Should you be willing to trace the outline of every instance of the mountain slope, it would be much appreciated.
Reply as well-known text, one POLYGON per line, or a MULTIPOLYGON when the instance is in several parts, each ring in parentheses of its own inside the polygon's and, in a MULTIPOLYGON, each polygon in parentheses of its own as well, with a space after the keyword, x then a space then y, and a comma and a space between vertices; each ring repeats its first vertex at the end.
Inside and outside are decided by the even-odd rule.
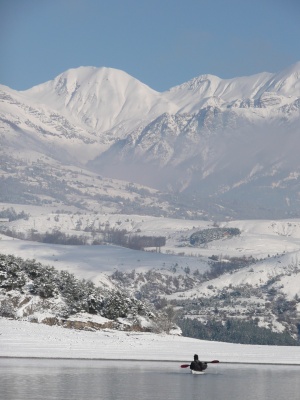
POLYGON ((62 113, 37 102, 31 100, 21 92, 18 92, 4 86, 0 86, 0 100, 1 104, 0 115, 0 142, 2 146, 2 150, 5 150, 6 146, 20 150, 22 149, 26 151, 32 150, 52 156, 59 160, 69 160, 76 164, 81 161, 85 161, 92 157, 99 152, 97 139, 95 135, 72 123, 62 113), (86 147, 86 153, 82 155, 82 146, 86 147), (93 148, 97 149, 96 153, 93 148))

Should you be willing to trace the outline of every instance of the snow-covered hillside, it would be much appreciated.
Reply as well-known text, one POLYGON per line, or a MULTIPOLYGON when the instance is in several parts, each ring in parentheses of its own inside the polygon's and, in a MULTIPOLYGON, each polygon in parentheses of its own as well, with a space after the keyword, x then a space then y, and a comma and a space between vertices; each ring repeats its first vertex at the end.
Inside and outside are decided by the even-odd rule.
POLYGON ((202 323, 213 320, 225 322, 229 318, 245 321, 252 321, 275 332, 287 332, 294 338, 298 336, 300 308, 300 220, 258 220, 254 221, 240 220, 221 223, 199 220, 183 220, 134 215, 114 214, 77 213, 57 211, 43 207, 19 206, 16 207, 16 213, 25 212, 25 217, 9 222, 2 222, 2 233, 6 232, 11 236, 1 235, 0 246, 0 253, 13 255, 27 259, 34 259, 46 265, 52 265, 59 269, 74 273, 77 277, 91 280, 97 285, 104 285, 108 287, 121 287, 139 298, 143 298, 158 304, 162 298, 168 299, 187 318, 196 319, 202 323), (108 232, 123 232, 126 237, 165 237, 165 244, 160 249, 148 247, 144 252, 105 243, 108 232), (95 241, 98 245, 66 245, 35 242, 31 240, 43 240, 44 235, 52 232, 57 239, 61 233, 73 237, 84 238, 85 243, 91 243, 95 241), (198 243, 190 239, 201 232, 202 241, 198 243))

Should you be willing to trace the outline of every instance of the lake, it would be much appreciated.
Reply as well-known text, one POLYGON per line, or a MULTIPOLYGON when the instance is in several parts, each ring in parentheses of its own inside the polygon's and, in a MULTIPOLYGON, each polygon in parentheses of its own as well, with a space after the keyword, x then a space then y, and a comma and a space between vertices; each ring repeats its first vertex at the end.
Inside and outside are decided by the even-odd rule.
POLYGON ((189 369, 180 369, 180 362, 150 362, 87 360, 13 359, 0 358, 0 400, 79 400, 83 399, 92 400, 169 400, 185 400, 198 398, 202 400, 260 400, 298 400, 300 391, 300 367, 294 366, 248 365, 218 364, 209 365, 205 375, 193 375, 189 373, 189 369))

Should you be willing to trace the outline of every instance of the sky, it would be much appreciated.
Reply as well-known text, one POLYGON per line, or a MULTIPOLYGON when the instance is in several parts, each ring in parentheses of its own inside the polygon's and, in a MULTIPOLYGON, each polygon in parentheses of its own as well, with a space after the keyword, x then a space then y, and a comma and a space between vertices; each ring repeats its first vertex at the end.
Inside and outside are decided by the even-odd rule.
POLYGON ((203 74, 217 75, 221 78, 230 78, 264 72, 277 72, 300 60, 300 0, 120 0, 0 0, 0 83, 17 90, 23 90, 52 79, 64 71, 81 66, 111 67, 124 71, 157 91, 163 91, 203 74))

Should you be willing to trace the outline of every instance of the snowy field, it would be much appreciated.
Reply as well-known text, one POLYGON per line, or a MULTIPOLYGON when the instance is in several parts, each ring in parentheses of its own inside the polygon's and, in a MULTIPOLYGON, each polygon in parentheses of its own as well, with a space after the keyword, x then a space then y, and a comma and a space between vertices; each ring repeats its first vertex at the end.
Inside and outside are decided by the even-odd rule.
POLYGON ((244 345, 206 341, 183 337, 148 333, 132 333, 108 330, 91 332, 87 331, 70 330, 55 326, 50 327, 45 325, 31 323, 23 321, 17 321, 0 318, 0 357, 25 357, 91 359, 105 359, 175 361, 179 363, 187 363, 192 360, 193 354, 197 352, 202 360, 210 361, 216 359, 225 363, 260 363, 300 365, 300 347, 244 345))
MULTIPOLYGON (((161 248, 162 254, 148 253, 119 248, 115 246, 72 246, 50 245, 34 242, 13 240, 0 234, 0 252, 6 254, 10 253, 25 258, 29 258, 64 269, 73 268, 75 273, 81 270, 89 274, 88 278, 93 280, 93 273, 88 272, 92 269, 94 273, 117 270, 170 267, 176 263, 181 267, 199 268, 199 272, 207 263, 207 257, 214 255, 221 257, 234 257, 251 256, 258 260, 276 256, 291 255, 289 262, 297 262, 297 253, 300 249, 300 219, 282 220, 241 220, 219 223, 219 227, 236 228, 240 229, 241 235, 212 241, 200 246, 191 246, 189 242, 190 235, 197 231, 214 227, 212 222, 197 220, 189 220, 133 215, 109 214, 76 214, 74 209, 72 213, 56 214, 51 207, 46 207, 14 205, 14 209, 18 212, 25 212, 29 214, 30 218, 5 223, 6 227, 20 233, 26 234, 32 230, 42 233, 58 230, 69 235, 79 235, 92 236, 85 229, 98 229, 107 226, 111 229, 125 230, 131 235, 162 236, 166 237, 166 245, 161 248)), ((8 208, 12 205, 2 203, 2 209, 8 208)))
MULTIPOLYGON (((96 213, 76 213, 76 209, 71 209, 63 213, 58 214, 50 207, 29 206, 21 205, 13 205, 14 209, 18 212, 24 212, 30 215, 28 219, 16 220, 5 224, 6 227, 20 233, 25 234, 33 230, 43 233, 58 230, 69 235, 83 235, 91 238, 91 233, 86 232, 87 229, 96 231, 105 227, 118 230, 125 230, 131 235, 162 236, 166 237, 166 245, 161 248, 162 253, 178 255, 209 257, 213 255, 224 255, 232 257, 251 256, 257 259, 294 252, 300 250, 300 219, 272 220, 238 220, 227 222, 219 222, 219 228, 240 228, 241 234, 237 236, 212 241, 200 246, 190 246, 189 241, 191 234, 197 231, 214 227, 214 223, 210 221, 196 220, 191 220, 135 215, 96 213)), ((13 206, 7 203, 2 203, 2 209, 13 206)), ((2 248, 0 239, 0 250, 2 248)))
POLYGON ((198 269, 202 271, 207 269, 207 261, 197 257, 188 257, 162 254, 162 253, 139 251, 129 249, 111 245, 81 246, 73 246, 49 244, 19 240, 8 237, 0 234, 0 253, 8 255, 9 254, 26 259, 34 259, 42 264, 54 266, 56 269, 65 270, 75 274, 77 278, 91 280, 96 284, 105 279, 105 274, 114 272, 115 270, 126 271, 135 269, 137 271, 146 271, 152 268, 164 268, 168 269, 176 264, 182 269, 188 266, 192 269, 198 269))

